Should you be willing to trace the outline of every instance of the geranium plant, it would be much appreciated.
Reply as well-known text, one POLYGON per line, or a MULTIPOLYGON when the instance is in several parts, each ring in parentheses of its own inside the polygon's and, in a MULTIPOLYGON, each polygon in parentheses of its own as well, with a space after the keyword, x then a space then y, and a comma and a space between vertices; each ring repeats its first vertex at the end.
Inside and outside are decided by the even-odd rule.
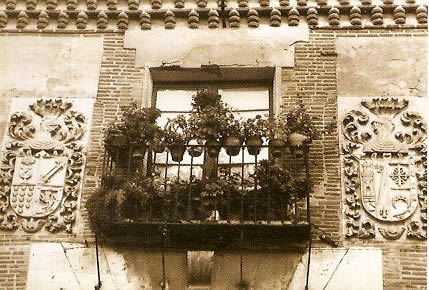
POLYGON ((311 116, 307 111, 306 107, 302 100, 299 100, 297 105, 294 110, 292 110, 285 114, 284 117, 287 129, 288 136, 288 140, 291 145, 301 145, 310 143, 319 136, 317 129, 314 123, 316 119, 316 117, 311 116), (297 140, 292 140, 293 137, 297 140))
POLYGON ((153 139, 154 135, 160 132, 160 127, 156 124, 156 120, 160 117, 160 111, 153 108, 140 108, 135 102, 121 109, 121 115, 109 125, 105 132, 105 141, 106 145, 114 145, 114 142, 119 139, 124 139, 126 144, 139 147, 147 147, 149 142, 153 139))

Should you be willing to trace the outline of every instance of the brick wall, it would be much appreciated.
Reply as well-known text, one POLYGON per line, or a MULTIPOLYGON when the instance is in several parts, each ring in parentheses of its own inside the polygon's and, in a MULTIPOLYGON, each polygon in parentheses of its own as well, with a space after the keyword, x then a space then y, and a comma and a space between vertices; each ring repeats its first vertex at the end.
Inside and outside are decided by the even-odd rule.
MULTIPOLYGON (((34 241, 76 241, 93 240, 93 235, 88 226, 85 206, 87 198, 92 194, 99 184, 103 154, 103 136, 102 129, 116 116, 120 106, 128 104, 143 92, 144 70, 134 67, 135 51, 123 48, 123 33, 104 32, 104 53, 101 68, 98 92, 92 121, 85 173, 84 186, 80 206, 80 217, 77 236, 40 234, 36 235, 1 234, 3 242, 0 246, 0 289, 21 289, 25 287, 26 268, 28 261, 29 245, 10 246, 11 241, 22 241, 29 238, 34 241)), ((336 131, 322 136, 322 140, 316 140, 311 149, 311 173, 315 187, 312 197, 312 222, 326 232, 343 246, 363 246, 380 247, 383 251, 384 285, 386 289, 424 289, 426 284, 426 243, 410 241, 404 243, 354 240, 345 240, 342 231, 340 173, 338 138, 336 131)), ((310 31, 310 43, 297 43, 295 49, 295 68, 283 68, 282 77, 283 110, 296 105, 297 92, 301 92, 304 100, 315 116, 320 116, 317 124, 320 130, 337 114, 336 64, 335 41, 336 37, 423 36, 427 33, 425 29, 375 29, 353 30, 314 29, 310 31)))
POLYGON ((103 130, 118 114, 121 107, 130 104, 133 100, 141 101, 137 98, 142 96, 144 69, 135 68, 135 49, 123 49, 123 33, 110 33, 104 35, 104 52, 101 66, 98 92, 94 108, 93 118, 91 128, 87 157, 86 171, 84 183, 84 189, 81 200, 81 214, 82 220, 80 224, 79 235, 84 239, 91 239, 93 235, 89 227, 87 220, 87 213, 85 207, 88 196, 99 186, 101 171, 101 165, 103 158, 103 130))
MULTIPOLYGON (((342 214, 341 210, 342 202, 340 183, 340 170, 338 140, 338 136, 336 132, 322 136, 322 140, 315 141, 311 149, 311 173, 315 186, 311 197, 312 223, 319 227, 345 247, 354 246, 365 246, 380 247, 383 252, 383 276, 385 289, 426 289, 426 242, 409 240, 405 242, 395 241, 367 241, 355 239, 349 240, 345 239, 342 230, 342 214)), ((337 115, 337 87, 335 39, 341 37, 419 37, 428 35, 426 29, 387 29, 364 29, 360 30, 334 29, 315 29, 310 31, 310 43, 300 43, 296 45, 295 56, 296 66, 292 68, 283 70, 283 86, 284 108, 295 105, 297 92, 301 92, 304 100, 315 116, 319 116, 319 128, 323 129, 324 125, 329 123, 333 115, 337 115)), ((315 231, 315 239, 319 232, 315 231)))
POLYGON ((0 247, 0 289, 25 289, 29 256, 29 245, 4 245, 0 247))

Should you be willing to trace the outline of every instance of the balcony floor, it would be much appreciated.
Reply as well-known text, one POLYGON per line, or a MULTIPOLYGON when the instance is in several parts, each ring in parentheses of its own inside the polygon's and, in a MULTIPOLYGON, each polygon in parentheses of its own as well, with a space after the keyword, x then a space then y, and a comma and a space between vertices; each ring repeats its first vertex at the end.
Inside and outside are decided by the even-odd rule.
POLYGON ((161 248, 163 239, 162 229, 166 229, 166 234, 164 240, 164 247, 168 248, 192 250, 237 250, 241 249, 262 250, 283 250, 281 251, 301 250, 307 246, 307 242, 310 237, 310 225, 307 223, 295 223, 297 224, 276 222, 268 223, 258 223, 248 222, 244 223, 234 222, 229 223, 225 222, 184 223, 164 222, 154 222, 115 222, 110 226, 109 232, 113 234, 106 236, 106 241, 115 244, 132 245, 151 248, 161 248))

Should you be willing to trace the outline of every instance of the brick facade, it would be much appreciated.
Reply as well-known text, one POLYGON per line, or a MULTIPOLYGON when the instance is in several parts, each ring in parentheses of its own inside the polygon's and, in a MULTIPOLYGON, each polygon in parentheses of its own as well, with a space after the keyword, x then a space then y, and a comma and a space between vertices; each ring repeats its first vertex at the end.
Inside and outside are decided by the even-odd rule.
MULTIPOLYGON (((144 91, 145 69, 135 67, 136 53, 134 49, 124 48, 124 31, 107 31, 65 31, 64 33, 82 37, 89 36, 98 36, 103 38, 103 53, 97 94, 94 105, 83 185, 78 221, 74 234, 50 234, 43 231, 37 234, 0 231, 0 289, 25 289, 26 278, 31 244, 39 242, 56 242, 93 243, 94 235, 89 227, 85 205, 88 198, 100 184, 101 168, 103 157, 103 129, 118 113, 121 106, 129 104, 133 100, 139 101, 144 91)), ((342 214, 343 200, 341 191, 340 156, 338 131, 325 134, 312 145, 310 153, 310 172, 315 187, 311 197, 311 215, 312 223, 338 242, 340 247, 346 248, 355 246, 381 248, 383 257, 383 277, 384 289, 426 289, 426 241, 386 241, 351 239, 346 239, 343 230, 343 218, 342 214)), ((384 37, 405 37, 409 39, 427 37, 427 28, 421 25, 407 26, 374 27, 370 25, 356 29, 349 27, 310 27, 310 37, 307 43, 300 42, 295 45, 295 66, 282 68, 281 77, 282 110, 295 106, 298 91, 312 114, 319 117, 317 127, 322 130, 337 114, 338 103, 337 82, 337 54, 335 44, 337 38, 384 37)), ((61 35, 61 32, 41 32, 31 31, 30 35, 51 36, 61 35)), ((318 241, 319 232, 315 230, 313 237, 316 247, 330 247, 318 241)), ((0 37, 14 36, 21 33, 14 30, 0 33, 0 37)))

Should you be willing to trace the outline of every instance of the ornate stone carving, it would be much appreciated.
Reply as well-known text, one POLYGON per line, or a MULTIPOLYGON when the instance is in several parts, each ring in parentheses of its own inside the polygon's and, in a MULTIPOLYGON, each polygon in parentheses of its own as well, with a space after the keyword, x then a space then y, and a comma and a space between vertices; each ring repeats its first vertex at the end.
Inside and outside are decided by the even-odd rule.
POLYGON ((239 0, 238 3, 238 7, 243 8, 247 8, 248 6, 248 0, 239 0))
POLYGON ((150 14, 143 10, 139 17, 141 29, 144 30, 150 30, 151 28, 151 18, 150 14))
POLYGON ((259 5, 262 7, 268 7, 270 4, 270 0, 259 0, 259 5))
POLYGON ((77 0, 67 0, 67 4, 66 6, 68 10, 76 10, 78 5, 77 0))
POLYGON ((16 0, 6 0, 6 9, 10 10, 14 10, 16 7, 16 0))
POLYGON ((229 26, 232 28, 238 28, 240 25, 240 16, 239 12, 235 9, 234 8, 229 12, 228 16, 229 26))
POLYGON ((350 0, 339 0, 340 5, 349 5, 350 4, 350 0))
POLYGON ((118 1, 119 0, 107 0, 107 9, 110 10, 115 10, 117 9, 118 1))
MULTIPOLYGON (((393 98, 375 98, 368 101, 361 101, 362 110, 352 110, 345 113, 341 120, 342 124, 342 143, 343 191, 345 195, 345 204, 344 213, 346 220, 346 237, 372 238, 372 234, 361 234, 364 223, 358 224, 364 215, 376 224, 392 224, 397 226, 413 217, 419 216, 424 225, 421 229, 425 228, 426 222, 426 145, 426 127, 421 115, 406 110, 409 104, 408 100, 393 98)), ((402 235, 401 229, 379 227, 379 232, 385 239, 399 239, 402 235)), ((417 231, 416 227, 411 231, 409 226, 408 233, 417 231)), ((416 237, 416 234, 407 234, 408 237, 416 237)), ((366 223, 366 231, 372 228, 366 223)))
POLYGON ((151 0, 151 5, 152 9, 161 9, 162 7, 162 0, 151 0))
POLYGON ((79 12, 76 21, 76 27, 79 29, 86 29, 88 22, 88 16, 84 11, 80 11, 82 12, 79 12))
POLYGON ((188 15, 188 25, 190 28, 194 29, 198 28, 200 19, 198 12, 193 9, 193 10, 190 11, 188 15))
POLYGON ((360 8, 356 6, 354 6, 350 11, 350 23, 353 25, 361 25, 362 23, 362 13, 360 8))
POLYGON ((97 0, 88 0, 86 1, 87 3, 87 9, 90 10, 96 10, 97 8, 97 0))
POLYGON ((299 11, 294 7, 293 9, 289 10, 288 15, 288 22, 289 26, 297 26, 299 23, 299 11))
POLYGON ((140 2, 139 4, 139 0, 128 0, 128 9, 131 10, 138 10, 139 6, 140 2))
POLYGON ((270 26, 277 27, 279 27, 281 24, 281 12, 279 10, 274 8, 271 12, 270 15, 270 26))
POLYGON ((416 18, 418 23, 421 24, 426 24, 427 22, 428 12, 426 7, 424 6, 419 6, 416 10, 416 18))
POLYGON ((307 0, 297 0, 297 5, 301 7, 303 7, 307 6, 307 0))
POLYGON ((196 2, 198 7, 201 8, 205 8, 207 5, 207 0, 197 0, 197 2, 196 2))
POLYGON ((27 0, 26 3, 26 9, 28 10, 32 10, 36 9, 37 5, 37 0, 27 0))
POLYGON ((184 0, 176 0, 174 1, 175 7, 176 8, 183 8, 185 7, 185 3, 184 0))
POLYGON ((128 14, 127 14, 122 11, 123 12, 119 13, 117 20, 117 25, 118 29, 127 29, 128 27, 129 18, 128 20, 128 14))
POLYGON ((316 9, 312 7, 307 10, 307 21, 309 25, 318 25, 318 13, 316 9))
POLYGON ((49 16, 45 11, 41 11, 38 18, 37 27, 39 29, 43 29, 47 27, 49 22, 49 16))
POLYGON ((362 5, 371 5, 372 4, 372 0, 361 0, 362 5))
POLYGON ((26 27, 27 26, 29 22, 29 18, 27 13, 25 11, 21 11, 18 15, 17 17, 17 21, 16 26, 18 29, 22 29, 26 27))
POLYGON ((63 29, 66 28, 69 22, 69 18, 68 14, 63 11, 59 14, 58 19, 57 26, 59 29, 63 29))
POLYGON ((211 9, 208 14, 208 28, 211 29, 218 28, 220 24, 220 21, 219 14, 216 9, 211 9))
POLYGON ((187 253, 188 279, 188 283, 189 287, 202 287, 200 288, 210 287, 211 283, 213 264, 214 251, 188 251, 187 253))
POLYGON ((386 239, 391 240, 395 240, 400 238, 405 231, 405 227, 399 227, 401 228, 397 231, 393 230, 393 231, 388 229, 382 228, 381 227, 378 229, 381 235, 386 239))
POLYGON ((97 15, 97 28, 102 29, 106 29, 108 24, 108 16, 104 11, 100 11, 97 15))
POLYGON ((165 29, 174 29, 176 25, 176 19, 175 15, 171 10, 167 10, 164 17, 164 25, 165 29))
POLYGON ((257 28, 259 25, 259 16, 258 12, 254 9, 249 9, 248 14, 247 12, 247 17, 248 27, 255 28, 257 28))
POLYGON ((46 9, 49 10, 55 10, 57 7, 57 0, 47 0, 46 3, 46 9))
POLYGON ((13 113, 10 118, 8 130, 8 139, 5 146, 6 151, 2 154, 0 162, 0 229, 5 230, 15 230, 21 225, 22 230, 31 233, 39 231, 45 224, 48 231, 66 230, 68 232, 72 232, 72 226, 75 221, 77 204, 80 192, 81 178, 84 164, 83 141, 86 129, 86 119, 81 113, 74 111, 71 103, 60 99, 56 100, 38 100, 28 107, 27 111, 13 113))
POLYGON ((394 10, 393 19, 394 17, 395 24, 405 24, 406 22, 406 17, 405 10, 402 6, 398 5, 394 10))
POLYGON ((325 0, 317 0, 317 4, 321 6, 326 5, 327 5, 327 2, 329 1, 325 0))
POLYGON ((340 12, 338 8, 334 7, 332 7, 329 11, 328 19, 329 25, 334 26, 338 26, 340 23, 340 12))
POLYGON ((8 22, 8 18, 7 14, 3 11, 0 11, 0 28, 4 28, 6 27, 8 22))
POLYGON ((279 5, 283 7, 284 6, 288 6, 289 4, 289 0, 280 0, 279 3, 279 5))
POLYGON ((371 11, 371 20, 374 25, 383 25, 384 22, 383 17, 383 10, 381 7, 377 6, 375 6, 371 11))

